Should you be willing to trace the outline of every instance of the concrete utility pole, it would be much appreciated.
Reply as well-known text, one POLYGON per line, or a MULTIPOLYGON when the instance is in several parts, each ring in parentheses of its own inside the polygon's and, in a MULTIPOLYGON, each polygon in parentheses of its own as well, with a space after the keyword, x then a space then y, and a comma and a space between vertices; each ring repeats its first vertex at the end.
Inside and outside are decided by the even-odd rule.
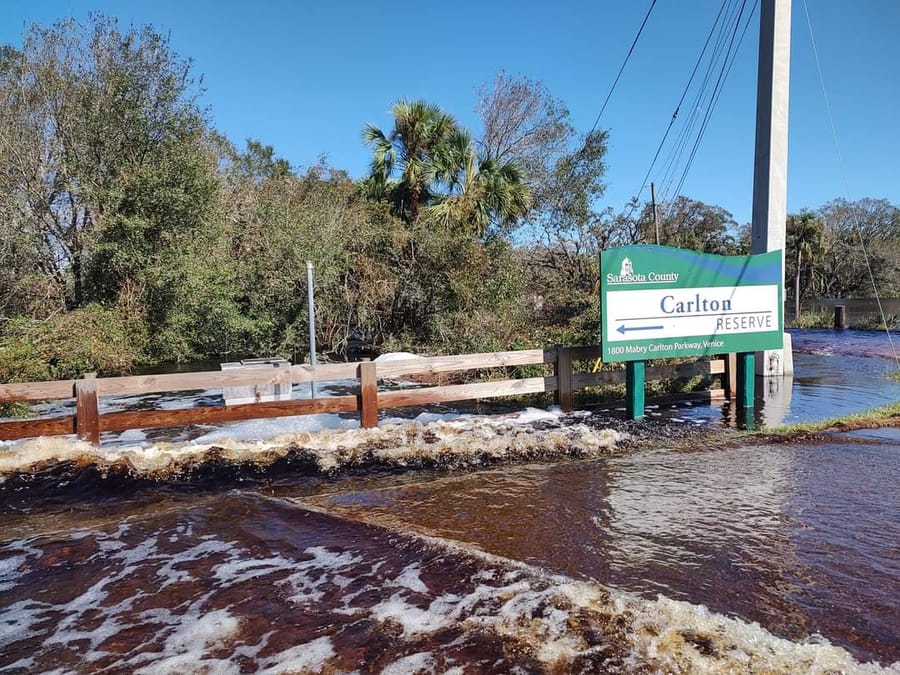
MULTIPOLYGON (((751 254, 762 253, 785 248, 789 93, 791 0, 761 0, 757 108, 752 218, 751 254)), ((756 374, 768 376, 790 374, 792 370, 789 335, 786 334, 786 350, 767 350, 756 355, 756 374)), ((784 260, 782 256, 782 280, 784 277, 784 260)))
POLYGON ((659 230, 658 215, 655 191, 655 186, 652 181, 650 185, 651 189, 651 196, 652 210, 655 229, 656 244, 659 245, 660 243, 659 230))

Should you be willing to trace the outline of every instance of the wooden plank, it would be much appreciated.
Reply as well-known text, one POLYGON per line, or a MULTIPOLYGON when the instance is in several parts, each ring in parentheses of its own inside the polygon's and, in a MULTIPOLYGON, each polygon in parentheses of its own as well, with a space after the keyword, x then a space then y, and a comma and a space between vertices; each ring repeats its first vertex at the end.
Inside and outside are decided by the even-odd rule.
MULTIPOLYGON (((98 396, 136 395, 189 390, 219 389, 225 387, 276 384, 284 376, 277 367, 270 370, 236 368, 225 371, 211 371, 98 378, 98 396)), ((556 358, 555 350, 534 349, 476 354, 430 357, 378 364, 381 377, 394 377, 418 373, 437 373, 486 368, 554 363, 556 358)), ((73 398, 75 380, 0 384, 0 402, 53 400, 73 398)), ((291 377, 293 383, 356 378, 359 362, 318 365, 295 365, 290 367, 291 377)), ((600 354, 600 346, 572 348, 573 361, 594 358, 600 354)))
POLYGON ((378 407, 379 405, 378 396, 376 364, 373 362, 361 362, 359 366, 360 394, 359 408, 361 412, 361 426, 364 428, 374 428, 378 426, 378 407))
POLYGON ((404 407, 456 401, 554 391, 557 385, 556 377, 534 377, 530 378, 495 381, 395 391, 378 393, 378 403, 380 408, 404 407))
POLYGON ((554 350, 533 349, 527 350, 427 357, 378 363, 378 377, 389 378, 412 374, 430 373, 430 374, 488 368, 540 364, 555 360, 554 350), (552 356, 551 360, 546 359, 548 351, 552 356))
POLYGON ((4 441, 43 436, 69 435, 75 433, 75 417, 71 415, 41 419, 9 421, 0 423, 0 439, 4 441))
POLYGON ((571 351, 567 348, 563 346, 557 346, 557 360, 555 366, 555 373, 557 378, 556 401, 560 408, 564 412, 571 412, 573 403, 572 392, 572 360, 571 351))
POLYGON ((101 431, 122 431, 131 429, 159 428, 195 424, 207 424, 252 419, 324 413, 353 412, 357 410, 357 397, 351 395, 335 397, 234 405, 232 406, 209 406, 181 409, 110 413, 99 416, 101 431))
POLYGON ((605 371, 600 371, 596 373, 574 373, 572 376, 572 389, 578 389, 586 387, 607 385, 614 384, 620 384, 625 382, 625 369, 605 371))
POLYGON ((359 365, 359 362, 349 362, 347 363, 339 363, 318 365, 314 367, 306 364, 300 364, 291 366, 292 381, 295 383, 301 383, 313 381, 321 382, 325 381, 345 379, 356 379, 359 365))
POLYGON ((236 386, 269 385, 278 383, 282 377, 281 369, 273 367, 271 369, 249 368, 237 368, 224 371, 204 371, 188 373, 180 373, 99 378, 99 390, 101 396, 133 395, 177 391, 215 389, 236 386))
MULTIPOLYGON (((236 386, 271 385, 286 381, 285 368, 274 367, 270 369, 252 368, 236 368, 223 371, 205 371, 189 373, 180 373, 103 378, 99 379, 101 396, 134 395, 175 391, 217 389, 236 386)), ((313 368, 307 365, 292 366, 288 368, 292 382, 326 381, 337 379, 347 379, 356 377, 357 362, 344 364, 327 364, 313 368)))
POLYGON ((75 424, 77 437, 98 447, 100 440, 98 382, 94 375, 90 375, 81 380, 77 380, 75 384, 76 410, 75 424))
POLYGON ((67 399, 74 398, 74 390, 75 380, 63 380, 60 381, 16 383, 0 384, 0 403, 67 399))
POLYGON ((688 378, 700 375, 709 375, 721 373, 723 369, 723 365, 721 360, 705 361, 690 362, 674 365, 651 366, 646 368, 646 379, 651 380, 684 378, 688 378))

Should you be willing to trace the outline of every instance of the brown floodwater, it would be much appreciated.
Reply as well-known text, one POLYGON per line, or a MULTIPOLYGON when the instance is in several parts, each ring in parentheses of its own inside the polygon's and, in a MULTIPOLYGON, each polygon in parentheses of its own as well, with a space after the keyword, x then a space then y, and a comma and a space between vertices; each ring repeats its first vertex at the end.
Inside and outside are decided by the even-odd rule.
MULTIPOLYGON (((794 443, 672 450, 665 438, 691 439, 698 422, 722 424, 726 416, 715 408, 653 409, 645 430, 660 438, 658 449, 628 452, 616 433, 602 432, 599 412, 522 424, 480 418, 379 431, 375 462, 335 476, 326 469, 367 443, 366 431, 304 432, 303 441, 329 462, 317 467, 304 455, 257 465, 262 446, 236 443, 211 461, 195 463, 189 445, 107 450, 107 462, 68 441, 22 449, 20 457, 36 459, 29 471, 0 475, 0 673, 489 673, 900 672, 900 429, 861 431, 794 443), (543 462, 495 464, 513 458, 544 458, 543 462), (188 473, 172 472, 180 460, 188 473)), ((774 416, 789 421, 820 418, 898 400, 900 384, 885 377, 896 365, 883 357, 883 338, 821 332, 799 336, 791 398, 774 416)), ((771 416, 772 400, 759 409, 771 416)))
POLYGON ((900 437, 896 429, 852 433, 814 444, 648 451, 596 459, 520 465, 456 474, 425 472, 335 480, 282 480, 250 488, 199 492, 163 489, 84 502, 45 502, 5 516, 0 552, 0 672, 280 673, 549 672, 874 672, 900 659, 900 532, 897 495, 900 437))
POLYGON ((519 560, 576 578, 595 581, 653 598, 658 594, 703 605, 717 612, 757 622, 777 635, 799 640, 819 635, 850 650, 857 658, 889 664, 900 658, 900 429, 849 433, 824 443, 760 446, 675 452, 660 450, 568 464, 519 466, 444 478, 388 490, 361 491, 316 498, 316 503, 348 516, 462 541, 503 557, 519 560))

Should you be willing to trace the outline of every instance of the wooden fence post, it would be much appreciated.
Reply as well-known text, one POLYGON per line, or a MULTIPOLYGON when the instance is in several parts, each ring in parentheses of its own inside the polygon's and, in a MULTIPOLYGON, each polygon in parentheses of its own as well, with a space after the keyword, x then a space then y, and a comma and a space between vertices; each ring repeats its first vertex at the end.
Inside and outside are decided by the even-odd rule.
POLYGON ((723 356, 725 364, 725 368, 723 376, 723 388, 725 393, 725 397, 730 400, 734 399, 737 394, 737 381, 738 377, 737 370, 737 353, 730 353, 723 356))
POLYGON ((359 368, 360 390, 360 400, 361 426, 364 428, 374 428, 378 426, 378 401, 377 380, 376 363, 370 362, 361 362, 359 368))
POLYGON ((834 305, 834 329, 840 330, 846 329, 847 325, 846 318, 846 305, 834 305))
POLYGON ((572 386, 572 357, 570 349, 557 344, 556 349, 555 374, 557 379, 556 402, 563 412, 569 412, 573 409, 572 386))
POLYGON ((83 379, 75 381, 76 415, 76 433, 78 438, 99 447, 100 440, 99 417, 99 403, 96 373, 85 374, 83 379))

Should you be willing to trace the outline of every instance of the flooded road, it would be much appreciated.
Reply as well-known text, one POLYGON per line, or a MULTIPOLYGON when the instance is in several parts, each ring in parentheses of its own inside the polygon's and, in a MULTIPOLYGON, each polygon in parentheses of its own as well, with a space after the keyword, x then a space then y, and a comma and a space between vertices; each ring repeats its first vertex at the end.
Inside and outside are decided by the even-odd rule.
POLYGON ((601 458, 515 465, 457 474, 428 471, 330 480, 289 478, 247 488, 196 493, 169 488, 88 502, 35 504, 5 518, 0 554, 0 673, 58 672, 62 673, 439 672, 878 672, 882 666, 900 668, 900 507, 895 486, 900 482, 900 430, 886 429, 835 436, 824 443, 708 448, 683 453, 664 449, 615 454, 601 458))
POLYGON ((775 634, 800 640, 819 633, 864 660, 900 661, 900 498, 900 429, 851 433, 827 443, 730 448, 675 453, 663 450, 554 466, 524 466, 442 479, 392 490, 366 491, 318 498, 316 502, 345 515, 469 543, 498 555, 535 564, 571 577, 593 580, 652 598, 659 594, 759 623, 775 634))
MULTIPOLYGON (((721 409, 693 406, 655 411, 643 428, 660 441, 654 449, 636 451, 627 438, 642 427, 586 414, 433 420, 367 432, 356 429, 303 430, 300 451, 283 453, 256 441, 227 442, 228 429, 209 431, 224 448, 213 453, 184 444, 147 448, 112 446, 103 462, 79 446, 18 446, 0 451, 9 462, 41 457, 34 474, 0 481, 0 673, 252 673, 317 672, 337 673, 842 672, 900 672, 900 429, 840 433, 806 442, 710 446, 699 440, 693 450, 673 451, 674 440, 700 439, 697 422, 727 423, 721 409), (47 459, 62 448, 67 462, 47 459)), ((884 357, 838 354, 840 339, 811 335, 795 356, 796 373, 786 415, 812 420, 900 400, 900 384, 885 378, 892 363, 884 357)), ((867 348, 878 354, 880 342, 863 336, 867 348)))

